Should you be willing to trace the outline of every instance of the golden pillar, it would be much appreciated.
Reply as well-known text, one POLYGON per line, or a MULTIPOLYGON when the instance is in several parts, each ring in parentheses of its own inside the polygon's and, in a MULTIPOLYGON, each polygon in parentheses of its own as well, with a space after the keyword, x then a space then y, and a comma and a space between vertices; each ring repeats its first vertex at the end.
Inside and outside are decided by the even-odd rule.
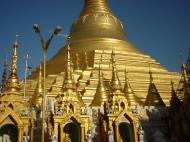
POLYGON ((17 141, 20 142, 22 142, 23 131, 23 127, 22 126, 18 126, 18 137, 17 141))
POLYGON ((58 142, 58 123, 56 121, 54 124, 54 133, 56 137, 56 138, 58 142))
POLYGON ((35 113, 36 112, 32 111, 31 116, 31 121, 30 134, 30 142, 33 142, 34 140, 33 141, 34 137, 34 123, 35 113))
POLYGON ((85 126, 83 125, 81 125, 80 129, 81 127, 81 142, 85 142, 85 126))
POLYGON ((115 122, 115 138, 116 142, 119 142, 120 138, 119 131, 119 122, 115 122))
MULTIPOLYGON (((48 135, 51 136, 52 134, 52 128, 53 130, 52 126, 48 120, 48 135)), ((48 117, 48 119, 49 119, 49 118, 48 117)))
POLYGON ((133 129, 133 136, 134 142, 138 142, 137 130, 135 124, 134 120, 133 122, 132 120, 131 125, 133 129))
POLYGON ((113 118, 109 116, 108 117, 108 130, 111 126, 112 127, 113 122, 113 118))
MULTIPOLYGON (((85 120, 84 125, 85 125, 84 128, 85 126, 84 134, 87 134, 88 130, 90 124, 89 119, 87 120, 85 120)), ((88 117, 89 116, 85 117, 88 118, 88 117)))
POLYGON ((60 142, 63 142, 64 137, 65 133, 64 135, 64 130, 63 129, 65 125, 61 124, 63 125, 60 125, 60 131, 59 129, 60 133, 60 142))
POLYGON ((33 137, 34 133, 33 132, 34 128, 33 125, 33 121, 31 126, 30 133, 30 142, 33 142, 33 137))

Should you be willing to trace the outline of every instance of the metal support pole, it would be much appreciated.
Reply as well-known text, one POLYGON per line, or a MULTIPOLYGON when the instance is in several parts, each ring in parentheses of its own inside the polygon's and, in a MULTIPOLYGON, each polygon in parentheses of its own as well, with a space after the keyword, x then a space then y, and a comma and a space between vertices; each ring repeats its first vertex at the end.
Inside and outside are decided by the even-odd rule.
POLYGON ((44 127, 45 123, 45 111, 46 97, 46 49, 44 49, 43 52, 43 90, 42 105, 42 142, 44 142, 45 136, 44 130, 45 126, 44 127))
POLYGON ((34 24, 33 27, 35 31, 38 35, 39 36, 43 51, 43 67, 44 65, 43 70, 43 90, 42 103, 41 107, 42 117, 42 133, 41 142, 44 142, 45 136, 45 129, 44 131, 45 125, 45 116, 46 108, 45 110, 46 100, 46 53, 49 46, 54 36, 55 35, 56 35, 61 31, 61 27, 59 26, 57 26, 52 34, 47 41, 48 42, 45 42, 40 32, 40 28, 38 24, 34 24))

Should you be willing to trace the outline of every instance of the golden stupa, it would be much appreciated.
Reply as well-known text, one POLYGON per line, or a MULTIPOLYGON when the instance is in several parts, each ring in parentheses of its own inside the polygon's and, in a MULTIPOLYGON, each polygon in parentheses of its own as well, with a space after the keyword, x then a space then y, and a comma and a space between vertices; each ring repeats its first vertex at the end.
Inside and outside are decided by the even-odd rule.
MULTIPOLYGON (((30 142, 38 142, 42 137, 42 142, 56 142, 63 142, 67 141, 78 142, 90 142, 94 141, 99 142, 114 142, 127 141, 131 142, 158 141, 165 141, 170 138, 169 121, 171 120, 169 106, 176 103, 182 105, 179 99, 179 93, 174 91, 180 81, 183 92, 181 95, 184 100, 186 107, 190 106, 188 102, 189 92, 189 83, 187 79, 185 66, 184 65, 182 76, 180 80, 180 74, 175 72, 170 72, 154 59, 149 56, 142 53, 132 44, 127 39, 122 24, 109 8, 107 0, 85 0, 84 7, 80 15, 73 24, 66 45, 58 51, 56 55, 48 61, 46 71, 40 66, 23 82, 19 81, 17 74, 17 41, 13 47, 13 51, 12 64, 8 80, 4 81, 3 88, 1 88, 0 103, 0 138, 7 136, 15 139, 19 142, 26 140, 30 140, 30 142), (9 127, 15 131, 9 135, 5 132, 9 127), (47 72, 47 76, 42 76, 42 70, 47 72)), ((189 131, 184 129, 187 135, 189 131)), ((46 47, 44 43, 43 47, 46 47)))
MULTIPOLYGON (((71 49, 71 57, 73 65, 74 71, 75 80, 78 80, 79 84, 79 91, 84 92, 83 99, 86 104, 90 104, 93 99, 94 95, 96 91, 98 75, 98 68, 101 64, 101 69, 104 75, 104 79, 111 80, 111 68, 110 63, 112 49, 115 53, 116 66, 120 81, 123 87, 125 83, 125 69, 127 69, 128 75, 128 80, 132 89, 135 93, 136 99, 139 103, 143 104, 148 93, 148 90, 150 79, 149 71, 151 70, 154 81, 160 95, 166 105, 169 105, 169 101, 171 97, 171 90, 170 83, 172 79, 175 84, 175 88, 179 79, 179 74, 174 72, 169 72, 166 68, 162 66, 154 59, 149 56, 144 54, 138 50, 135 46, 128 41, 124 32, 123 26, 119 19, 114 15, 108 5, 107 0, 85 0, 85 3, 82 12, 72 25, 67 44, 64 48, 61 48, 53 58, 48 61, 47 68, 48 79, 47 86, 47 90, 49 90, 53 84, 53 86, 62 86, 61 76, 62 76, 61 72, 64 72, 66 68, 66 57, 67 52, 65 47, 69 44, 71 49)), ((38 69, 29 76, 30 82, 28 85, 33 86, 27 91, 31 92, 35 87, 36 81, 33 80, 38 76, 38 69)))

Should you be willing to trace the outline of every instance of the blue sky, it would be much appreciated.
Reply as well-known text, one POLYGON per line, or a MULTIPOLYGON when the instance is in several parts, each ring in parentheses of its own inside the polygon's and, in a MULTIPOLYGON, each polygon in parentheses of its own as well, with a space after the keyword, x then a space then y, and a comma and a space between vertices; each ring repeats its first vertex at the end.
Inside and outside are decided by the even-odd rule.
MULTIPOLYGON (((190 46, 190 0, 108 0, 113 12, 123 23, 128 40, 136 46, 142 52, 149 55, 158 61, 170 71, 180 71, 180 63, 186 60, 190 46)), ((42 59, 42 52, 39 40, 32 28, 33 23, 40 23, 42 33, 46 39, 56 25, 62 26, 62 33, 67 34, 69 33, 71 25, 79 14, 83 6, 84 0, 1 0, 0 7, 0 20, 1 18, 0 27, 0 75, 2 72, 2 66, 7 56, 10 61, 12 53, 12 45, 18 32, 20 36, 18 41, 20 46, 18 50, 19 58, 19 62, 18 66, 19 70, 19 76, 22 80, 24 72, 24 57, 27 52, 31 55, 29 62, 34 68, 39 64, 42 59)), ((66 39, 60 36, 54 38, 47 53, 48 59, 52 57, 60 48, 64 46, 66 39)))

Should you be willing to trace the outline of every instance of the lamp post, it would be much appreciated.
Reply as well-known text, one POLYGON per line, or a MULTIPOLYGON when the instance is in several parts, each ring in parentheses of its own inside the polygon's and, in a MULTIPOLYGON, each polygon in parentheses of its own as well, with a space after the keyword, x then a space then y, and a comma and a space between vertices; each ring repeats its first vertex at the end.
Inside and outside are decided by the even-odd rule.
POLYGON ((43 89, 42 104, 41 110, 42 112, 42 135, 41 142, 44 142, 44 133, 45 117, 45 108, 46 100, 45 102, 46 90, 46 84, 45 86, 46 80, 45 81, 46 77, 46 56, 47 50, 54 36, 55 35, 56 35, 61 31, 61 27, 59 26, 57 26, 52 34, 46 42, 44 40, 41 34, 40 30, 40 26, 38 24, 34 24, 33 27, 33 28, 38 35, 40 39, 41 44, 43 51, 43 89))

